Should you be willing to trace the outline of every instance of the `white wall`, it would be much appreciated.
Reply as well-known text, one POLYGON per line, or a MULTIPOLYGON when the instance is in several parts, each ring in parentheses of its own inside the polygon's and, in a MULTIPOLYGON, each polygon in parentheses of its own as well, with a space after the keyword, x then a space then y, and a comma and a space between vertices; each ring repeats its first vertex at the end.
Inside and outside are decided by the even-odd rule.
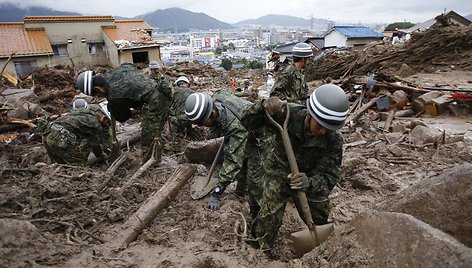
POLYGON ((347 42, 347 38, 342 34, 335 30, 325 36, 325 47, 345 47, 347 42))

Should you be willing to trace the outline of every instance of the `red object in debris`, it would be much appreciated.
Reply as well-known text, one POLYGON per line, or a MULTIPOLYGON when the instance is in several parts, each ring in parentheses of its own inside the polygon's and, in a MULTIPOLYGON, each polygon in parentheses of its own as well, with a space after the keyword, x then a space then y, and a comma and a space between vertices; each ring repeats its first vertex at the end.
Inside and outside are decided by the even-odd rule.
POLYGON ((466 93, 454 93, 452 94, 451 95, 452 99, 457 100, 472 100, 472 94, 466 93))

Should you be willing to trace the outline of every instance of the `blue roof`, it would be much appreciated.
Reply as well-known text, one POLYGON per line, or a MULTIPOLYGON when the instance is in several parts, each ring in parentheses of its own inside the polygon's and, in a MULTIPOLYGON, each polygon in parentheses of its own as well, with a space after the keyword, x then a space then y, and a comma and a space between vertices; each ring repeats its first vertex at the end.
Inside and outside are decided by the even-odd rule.
POLYGON ((367 27, 361 26, 333 26, 335 27, 331 30, 336 30, 347 37, 348 38, 364 38, 379 37, 383 37, 383 34, 375 31, 367 27))

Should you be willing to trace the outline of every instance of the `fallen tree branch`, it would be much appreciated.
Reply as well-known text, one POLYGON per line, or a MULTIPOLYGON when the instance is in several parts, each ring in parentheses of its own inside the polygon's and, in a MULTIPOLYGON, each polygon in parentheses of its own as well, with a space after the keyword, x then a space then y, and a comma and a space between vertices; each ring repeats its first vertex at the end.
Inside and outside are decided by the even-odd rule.
POLYGON ((71 97, 75 95, 76 94, 76 90, 74 89, 68 89, 64 90, 61 90, 57 91, 42 95, 38 97, 38 100, 40 103, 53 99, 57 97, 62 97, 67 96, 71 97))

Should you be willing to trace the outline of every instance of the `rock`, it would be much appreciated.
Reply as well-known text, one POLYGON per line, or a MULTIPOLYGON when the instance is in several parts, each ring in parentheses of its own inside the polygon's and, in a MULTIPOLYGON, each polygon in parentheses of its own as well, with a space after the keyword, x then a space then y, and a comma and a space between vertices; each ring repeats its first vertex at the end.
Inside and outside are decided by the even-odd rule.
POLYGON ((355 229, 350 235, 355 237, 359 247, 370 253, 368 259, 373 261, 368 267, 472 267, 472 251, 468 248, 449 235, 423 222, 408 214, 392 212, 364 212, 354 219, 352 224, 355 229))
POLYGON ((407 64, 403 63, 399 70, 398 69, 398 73, 397 71, 398 76, 402 77, 406 77, 414 75, 415 73, 407 64))
POLYGON ((450 96, 451 95, 443 95, 433 99, 432 102, 434 103, 436 110, 438 114, 441 114, 448 110, 448 107, 450 103, 454 101, 450 96))
POLYGON ((412 105, 412 109, 417 113, 421 112, 425 110, 425 104, 430 103, 432 103, 432 100, 442 95, 443 93, 436 91, 431 91, 433 92, 429 92, 422 95, 413 100, 412 105))
POLYGON ((415 126, 410 133, 411 138, 410 142, 414 144, 419 145, 436 142, 439 137, 440 137, 441 133, 436 132, 436 133, 431 130, 430 128, 423 126, 415 126))
POLYGON ((394 156, 396 157, 400 157, 404 155, 404 153, 402 149, 397 145, 390 145, 388 148, 389 152, 394 156))
POLYGON ((472 173, 472 164, 465 163, 443 173, 435 177, 413 185, 397 194, 394 198, 383 203, 378 208, 389 211, 407 213, 451 235, 461 242, 470 247, 472 246, 472 226, 470 222, 472 215, 472 181, 470 176, 472 173))

